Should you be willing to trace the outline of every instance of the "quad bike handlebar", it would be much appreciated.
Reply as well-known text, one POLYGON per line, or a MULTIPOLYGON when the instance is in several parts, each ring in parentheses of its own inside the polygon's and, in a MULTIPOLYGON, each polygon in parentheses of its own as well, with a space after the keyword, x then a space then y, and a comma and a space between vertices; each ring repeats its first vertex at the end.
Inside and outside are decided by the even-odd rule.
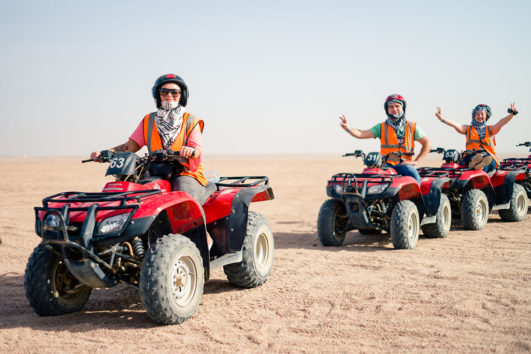
POLYGON ((404 161, 402 157, 407 156, 414 156, 414 153, 402 152, 398 151, 389 153, 383 157, 380 152, 370 152, 366 154, 361 150, 356 150, 352 153, 348 153, 341 155, 344 157, 352 156, 361 158, 364 160, 364 164, 368 167, 383 167, 391 157, 396 157, 399 159, 400 163, 404 161))
MULTIPOLYGON (((170 149, 162 149, 154 151, 151 155, 144 156, 149 160, 155 162, 173 162, 177 161, 178 162, 181 158, 179 151, 175 151, 170 149)), ((81 161, 82 163, 93 162, 110 162, 117 153, 110 150, 102 150, 97 158, 92 159, 86 159, 81 161)))
POLYGON ((516 145, 516 146, 520 146, 531 147, 531 141, 529 141, 527 142, 521 143, 516 145))

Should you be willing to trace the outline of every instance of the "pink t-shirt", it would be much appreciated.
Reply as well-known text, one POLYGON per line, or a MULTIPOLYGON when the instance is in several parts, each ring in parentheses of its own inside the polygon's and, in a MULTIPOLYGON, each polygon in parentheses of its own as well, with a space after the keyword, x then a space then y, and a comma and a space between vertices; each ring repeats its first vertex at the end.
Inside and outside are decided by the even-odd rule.
MULTIPOLYGON (((197 149, 202 152, 202 133, 198 125, 196 125, 193 129, 188 138, 187 146, 193 147, 197 149)), ((143 126, 144 119, 142 119, 140 123, 137 127, 133 133, 129 138, 137 143, 141 148, 147 144, 144 137, 144 124, 143 126)), ((193 160, 189 160, 190 165, 192 171, 195 171, 198 167, 202 160, 202 154, 201 152, 200 158, 193 160)))

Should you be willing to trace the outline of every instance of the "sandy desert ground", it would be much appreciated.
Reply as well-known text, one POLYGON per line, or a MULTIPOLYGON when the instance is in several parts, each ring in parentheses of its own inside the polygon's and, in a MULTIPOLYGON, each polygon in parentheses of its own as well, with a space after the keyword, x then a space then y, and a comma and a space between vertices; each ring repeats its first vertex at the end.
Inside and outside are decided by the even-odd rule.
MULTIPOLYGON (((34 233, 34 206, 40 205, 42 197, 63 191, 100 191, 105 181, 105 165, 80 163, 80 159, 0 159, 0 166, 0 322, 0 352, 215 352, 400 352, 413 351, 436 352, 530 352, 531 346, 531 216, 519 223, 504 223, 497 214, 491 214, 487 228, 481 231, 465 231, 456 223, 447 239, 420 238, 415 250, 394 250, 388 237, 382 236, 364 236, 356 232, 349 232, 344 246, 336 248, 321 247, 316 231, 317 212, 325 198, 325 182, 335 172, 359 171, 362 163, 337 156, 304 157, 213 157, 205 159, 205 169, 219 171, 221 175, 268 175, 276 197, 273 201, 253 204, 252 209, 264 214, 272 226, 276 244, 275 264, 270 280, 261 287, 244 290, 235 288, 228 283, 222 269, 216 269, 206 286, 201 304, 194 317, 181 325, 161 326, 152 322, 144 311, 137 289, 121 285, 112 289, 95 290, 83 312, 57 317, 38 317, 28 303, 24 294, 23 277, 27 259, 40 240, 34 233)), ((440 160, 432 157, 422 165, 438 165, 440 160)))

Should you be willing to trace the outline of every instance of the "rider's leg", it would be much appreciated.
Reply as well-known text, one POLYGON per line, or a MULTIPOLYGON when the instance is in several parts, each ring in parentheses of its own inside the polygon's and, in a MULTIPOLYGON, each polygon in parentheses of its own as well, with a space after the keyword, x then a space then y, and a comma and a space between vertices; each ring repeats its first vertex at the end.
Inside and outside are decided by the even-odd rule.
POLYGON ((396 170, 398 174, 405 176, 410 176, 414 178, 418 183, 420 185, 421 180, 420 176, 418 172, 414 166, 410 164, 399 164, 392 167, 396 170))
MULTIPOLYGON (((194 178, 190 176, 175 176, 172 181, 172 191, 181 191, 185 192, 198 202, 199 205, 201 206, 205 203, 208 196, 206 187, 201 184, 194 178)), ((213 241, 207 231, 207 242, 209 249, 212 247, 213 241)), ((200 208, 202 215, 206 223, 206 218, 202 207, 200 208)))

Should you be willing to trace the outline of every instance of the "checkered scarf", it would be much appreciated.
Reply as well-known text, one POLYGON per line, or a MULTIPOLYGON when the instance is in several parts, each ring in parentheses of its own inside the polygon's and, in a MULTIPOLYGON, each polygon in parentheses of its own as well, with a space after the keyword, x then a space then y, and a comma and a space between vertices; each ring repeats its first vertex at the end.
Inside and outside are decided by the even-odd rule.
MULTIPOLYGON (((486 135, 486 122, 477 122, 473 115, 471 124, 476 130, 480 139, 483 139, 486 135)), ((476 111, 487 111, 486 107, 482 107, 480 106, 475 109, 473 113, 475 114, 476 111)))
POLYGON ((402 139, 404 138, 405 131, 404 126, 405 128, 406 122, 405 116, 403 113, 402 116, 397 118, 394 118, 390 115, 388 115, 388 119, 386 120, 386 124, 387 124, 393 128, 397 136, 397 138, 402 139))
MULTIPOLYGON (((388 119, 387 117, 386 123, 393 128, 397 136, 397 138, 402 139, 404 138, 405 129, 404 129, 406 122, 405 118, 405 114, 404 112, 399 116, 392 115, 388 113, 387 112, 388 119)), ((391 103, 396 102, 394 103, 399 103, 402 107, 403 109, 403 102, 399 100, 394 99, 389 101, 386 106, 391 103)))
POLYGON ((185 112, 185 108, 176 102, 163 101, 157 112, 156 120, 156 124, 164 149, 169 149, 173 144, 182 127, 183 119, 185 112))

